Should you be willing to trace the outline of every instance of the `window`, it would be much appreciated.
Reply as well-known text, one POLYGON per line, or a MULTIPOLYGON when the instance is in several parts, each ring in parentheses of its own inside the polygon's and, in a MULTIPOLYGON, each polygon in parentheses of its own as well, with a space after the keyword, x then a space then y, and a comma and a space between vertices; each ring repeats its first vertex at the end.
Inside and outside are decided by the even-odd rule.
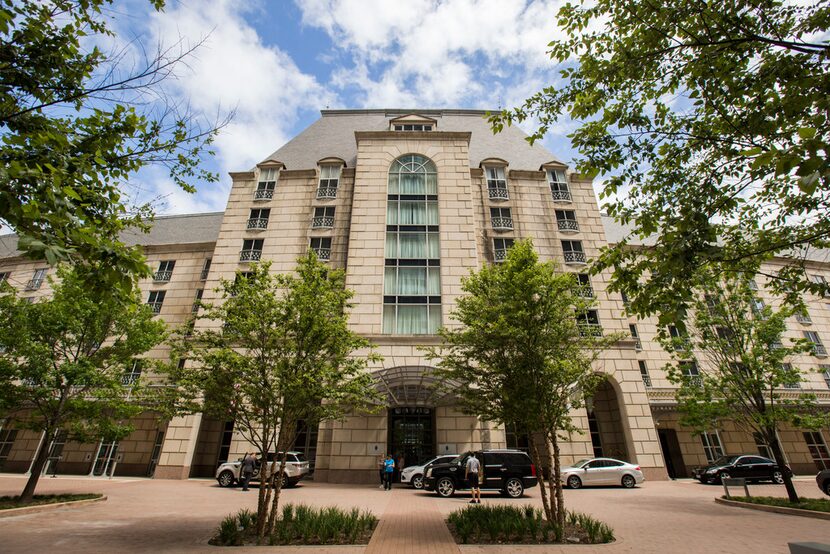
POLYGON ((389 170, 388 183, 382 332, 388 334, 435 334, 441 325, 442 317, 441 300, 440 263, 437 171, 432 161, 420 155, 406 155, 395 160, 389 170))
POLYGON ((195 300, 192 307, 192 313, 198 313, 200 307, 200 303, 202 299, 203 295, 204 289, 197 289, 196 293, 195 300))
POLYGON ((504 167, 498 166, 494 167, 485 167, 485 174, 487 183, 489 199, 493 200, 505 200, 509 199, 505 175, 504 167))
POLYGON ((712 463, 716 460, 724 455, 722 444, 718 432, 705 432, 700 435, 705 455, 708 462, 712 463))
POLYGON ((626 293, 625 292, 621 292, 621 299, 624 307, 627 308, 629 307, 630 303, 629 299, 626 293))
POLYGON ((763 438, 759 432, 753 432, 753 437, 758 453, 762 456, 769 459, 773 459, 772 449, 770 447, 763 438))
POLYGON ((705 304, 708 312, 710 316, 716 316, 717 312, 718 298, 713 295, 706 294, 704 297, 705 304))
POLYGON ((152 311, 156 314, 160 313, 164 301, 165 295, 165 291, 150 291, 148 299, 147 304, 151 307, 152 311))
POLYGON ((240 262, 244 262, 257 261, 261 259, 262 252, 264 241, 263 239, 244 239, 239 258, 240 262))
POLYGON ((310 240, 310 249, 314 251, 319 259, 323 261, 327 261, 330 260, 331 254, 331 237, 312 237, 310 240))
POLYGON ((432 131, 432 124, 394 124, 394 131, 432 131))
POLYGON ((589 430, 591 439, 594 457, 603 457, 603 450, 600 430, 597 419, 593 410, 589 410, 587 413, 588 417, 589 430))
POLYGON ((270 209, 251 209, 249 218, 247 222, 247 230, 260 230, 267 229, 270 215, 270 209))
POLYGON ((502 262, 506 259, 508 251, 512 247, 514 243, 514 239, 510 238, 494 238, 494 261, 498 262, 502 262))
POLYGON ((814 283, 819 287, 819 294, 824 297, 828 296, 826 290, 827 292, 828 283, 826 279, 823 275, 809 275, 810 280, 814 283))
POLYGON ((316 207, 312 221, 312 228, 332 228, 334 224, 335 207, 331 206, 329 207, 316 207))
POLYGON ((26 290, 35 290, 39 289, 42 285, 48 271, 45 267, 44 269, 36 269, 33 273, 31 280, 26 284, 26 290))
POLYGON ((806 442, 812 458, 818 470, 821 470, 830 468, 830 455, 826 444, 820 431, 802 432, 806 442))
POLYGON ((254 200, 268 200, 274 197, 273 196, 277 180, 278 172, 277 168, 271 167, 273 168, 265 168, 260 170, 260 176, 254 196, 254 200))
POLYGON ((795 314, 796 319, 800 324, 808 325, 812 324, 812 320, 808 311, 805 306, 804 310, 795 314))
POLYGON ((828 388, 830 388, 830 365, 822 364, 824 365, 819 365, 819 371, 821 371, 824 381, 828 388))
POLYGON ((548 180, 553 200, 561 202, 569 202, 572 200, 564 170, 550 169, 547 172, 548 180))
POLYGON ((576 314, 577 322, 582 336, 602 336, 602 328, 599 321, 597 309, 590 309, 576 314))
POLYGON ((580 287, 578 293, 581 297, 590 298, 594 297, 594 293, 590 279, 590 277, 588 274, 580 273, 577 276, 577 280, 580 287))
POLYGON ((500 230, 513 230, 513 222, 510 208, 490 208, 491 221, 493 229, 500 230))
POLYGON ((506 424, 505 429, 506 445, 508 449, 520 450, 529 453, 530 451, 530 447, 529 434, 521 432, 515 424, 506 424))
POLYGON ((201 274, 200 278, 201 280, 205 280, 207 279, 212 262, 212 258, 209 258, 205 260, 201 274))
POLYGON ((693 359, 688 361, 683 361, 678 363, 678 366, 685 380, 691 385, 700 387, 702 384, 702 380, 697 363, 693 359))
POLYGON ((812 351, 814 356, 819 357, 827 357, 827 352, 817 332, 813 331, 804 331, 803 334, 806 339, 812 343, 812 351))
POLYGON ((170 282, 175 265, 175 260, 167 260, 165 261, 161 261, 157 270, 154 275, 154 282, 170 282))
POLYGON ((14 429, 0 429, 0 469, 2 469, 8 459, 11 450, 17 436, 18 430, 14 429))
POLYGON ((9 278, 10 274, 10 272, 0 272, 0 283, 7 282, 9 278))
POLYGON ((757 298, 753 298, 750 305, 752 312, 754 316, 760 319, 765 319, 764 312, 766 306, 763 300, 757 298))
POLYGON ((748 286, 750 290, 757 291, 759 290, 757 283, 754 279, 750 279, 749 281, 748 279, 748 286))
POLYGON ((579 231, 579 226, 575 215, 575 211, 571 210, 555 210, 558 229, 564 232, 575 232, 579 231))
POLYGON ((143 366, 143 361, 139 359, 135 359, 130 368, 122 375, 121 379, 122 385, 127 386, 131 386, 135 384, 138 380, 142 372, 143 366))
POLYGON ((642 360, 638 360, 638 364, 641 375, 642 380, 645 386, 649 388, 653 385, 647 367, 646 362, 642 360))
POLYGON ((785 379, 782 387, 786 389, 801 389, 800 381, 800 377, 797 370, 794 369, 791 363, 782 363, 781 368, 784 373, 785 379))
POLYGON ((586 258, 581 241, 562 240, 561 242, 563 250, 565 262, 567 264, 582 264, 586 263, 586 258))
POLYGON ((341 169, 341 165, 324 165, 320 167, 320 179, 317 194, 317 199, 332 199, 336 198, 337 189, 339 182, 339 178, 341 169))
POLYGON ((684 333, 675 325, 669 325, 667 329, 670 337, 673 343, 675 351, 680 351, 688 349, 690 346, 689 337, 684 333))
POLYGON ((252 272, 237 272, 234 278, 234 282, 230 292, 230 296, 236 296, 240 285, 250 279, 255 274, 252 272))
POLYGON ((633 339, 635 339, 635 349, 638 351, 642 350, 642 344, 638 332, 637 328, 635 324, 629 324, 630 333, 633 339))

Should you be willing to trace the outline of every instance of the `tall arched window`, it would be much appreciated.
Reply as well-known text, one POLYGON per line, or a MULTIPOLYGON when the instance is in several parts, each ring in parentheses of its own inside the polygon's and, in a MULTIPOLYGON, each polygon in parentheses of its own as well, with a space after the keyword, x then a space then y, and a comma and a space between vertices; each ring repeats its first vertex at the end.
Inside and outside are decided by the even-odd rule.
POLYGON ((385 260, 383 332, 393 334, 434 334, 441 324, 440 256, 438 232, 437 173, 434 163, 421 155, 405 155, 394 161, 389 171, 385 260))

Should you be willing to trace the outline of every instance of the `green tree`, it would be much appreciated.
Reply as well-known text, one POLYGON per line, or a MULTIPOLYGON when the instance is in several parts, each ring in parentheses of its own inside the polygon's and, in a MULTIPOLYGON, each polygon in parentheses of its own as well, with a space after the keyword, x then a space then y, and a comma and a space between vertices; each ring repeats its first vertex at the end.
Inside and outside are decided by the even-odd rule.
MULTIPOLYGON (((776 0, 722 2, 702 1, 601 0, 564 5, 557 14, 563 37, 549 44, 551 57, 560 69, 561 82, 539 91, 519 107, 490 116, 494 129, 530 118, 538 123, 535 140, 567 116, 581 124, 569 137, 581 156, 576 165, 582 173, 601 177, 607 212, 631 227, 633 242, 656 234, 653 249, 631 249, 625 241, 601 254, 596 269, 613 268, 613 288, 628 292, 632 312, 641 315, 659 313, 665 323, 681 316, 692 295, 691 278, 695 268, 712 264, 722 270, 754 272, 767 257, 784 252, 797 258, 812 249, 830 246, 830 161, 830 93, 830 47, 825 34, 830 26, 830 4, 825 1, 801 4, 776 0)), ((775 277, 774 287, 795 297, 799 291, 827 292, 827 285, 809 281, 802 264, 795 263, 775 277)))
POLYGON ((552 473, 547 481, 540 475, 540 489, 547 519, 561 528, 564 524, 565 512, 560 469, 560 442, 562 434, 582 431, 573 423, 573 413, 605 378, 592 367, 601 351, 621 337, 615 335, 603 337, 599 328, 581 324, 580 316, 594 304, 572 274, 559 272, 553 262, 540 263, 530 241, 521 241, 512 246, 504 263, 484 267, 464 280, 462 287, 466 294, 459 298, 452 316, 461 326, 454 328, 441 328, 442 346, 429 350, 428 356, 434 360, 450 391, 457 396, 462 410, 485 420, 516 427, 529 435, 531 442, 531 455, 536 466, 551 468, 552 473))
POLYGON ((84 442, 104 437, 108 440, 120 440, 133 430, 128 419, 141 412, 148 401, 146 390, 132 372, 137 358, 165 340, 166 327, 141 300, 137 289, 127 294, 119 291, 107 292, 105 286, 89 286, 95 281, 86 268, 60 266, 55 280, 50 279, 54 292, 51 298, 32 303, 18 297, 14 289, 4 283, 0 297, 0 413, 17 427, 41 433, 43 438, 36 452, 30 476, 20 497, 20 503, 30 503, 49 454, 50 441, 57 432, 65 430, 69 439, 84 442))
MULTIPOLYGON (((86 44, 95 37, 112 35, 102 14, 114 0, 0 0, 0 203, 0 218, 21 238, 17 246, 29 256, 50 262, 86 260, 101 262, 101 270, 110 284, 132 287, 132 275, 149 275, 149 269, 138 247, 127 247, 118 236, 127 227, 147 228, 144 222, 153 214, 149 205, 130 207, 125 194, 130 177, 149 164, 164 166, 175 183, 192 193, 194 180, 216 181, 217 176, 199 169, 200 158, 205 154, 220 124, 203 128, 192 114, 164 95, 161 84, 192 51, 159 50, 155 57, 134 63, 126 58, 125 51, 108 54, 86 44)), ((164 0, 150 0, 155 9, 161 10, 164 0)))
POLYGON ((235 281, 221 281, 221 303, 204 305, 198 317, 219 325, 196 331, 179 341, 174 351, 190 361, 183 369, 171 363, 170 377, 182 395, 176 410, 180 413, 200 411, 234 421, 236 430, 257 449, 263 462, 258 501, 257 528, 259 539, 274 533, 286 459, 285 453, 294 444, 299 420, 311 426, 325 420, 339 419, 352 412, 370 411, 383 402, 367 369, 368 362, 380 360, 370 343, 349 329, 348 312, 353 292, 345 288, 345 273, 317 260, 313 252, 298 260, 297 274, 270 274, 270 263, 252 264, 248 273, 237 273, 235 281), (284 453, 277 466, 268 474, 267 454, 275 451, 284 453))
MULTIPOLYGON (((781 390, 786 387, 796 387, 802 379, 798 368, 787 362, 792 355, 810 351, 811 345, 802 339, 786 346, 781 338, 786 328, 786 321, 796 310, 786 306, 776 309, 760 302, 752 281, 746 277, 721 279, 710 273, 692 303, 692 314, 683 337, 662 337, 663 346, 681 363, 666 365, 669 380, 680 385, 676 395, 682 424, 700 432, 717 427, 721 421, 730 421, 746 432, 760 437, 770 448, 777 464, 783 468, 786 464, 777 431, 784 423, 799 428, 817 429, 830 425, 830 415, 818 408, 815 394, 800 392, 793 398, 781 390), (699 375, 691 375, 683 367, 696 359, 699 375)), ((797 502, 798 497, 789 474, 781 472, 790 501, 797 502)))

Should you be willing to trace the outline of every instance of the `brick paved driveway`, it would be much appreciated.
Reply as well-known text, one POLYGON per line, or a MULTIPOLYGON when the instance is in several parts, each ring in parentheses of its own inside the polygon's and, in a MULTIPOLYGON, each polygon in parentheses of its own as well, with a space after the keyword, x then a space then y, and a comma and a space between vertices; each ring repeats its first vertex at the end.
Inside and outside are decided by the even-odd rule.
MULTIPOLYGON (((133 479, 94 480, 63 477, 43 480, 39 492, 104 492, 110 500, 89 506, 0 519, 0 553, 79 552, 116 552, 120 554, 139 552, 224 552, 205 543, 222 517, 241 508, 255 506, 256 493, 220 488, 209 480, 171 481, 133 479)), ((513 553, 520 550, 531 552, 707 552, 786 552, 786 541, 798 540, 830 542, 830 522, 826 521, 758 512, 716 505, 711 499, 721 491, 718 487, 700 485, 690 481, 648 482, 634 490, 607 488, 566 491, 566 502, 573 509, 589 512, 613 526, 619 542, 603 547, 502 547, 461 547, 461 553, 513 553)), ((419 544, 416 537, 430 534, 436 519, 467 504, 467 495, 442 500, 433 495, 403 488, 388 493, 374 487, 308 483, 285 491, 284 499, 318 505, 334 504, 371 510, 378 515, 399 518, 410 509, 414 517, 405 524, 415 538, 405 544, 419 544)), ((21 476, 0 475, 0 495, 17 494, 25 483, 21 476)), ((538 489, 533 489, 521 502, 485 495, 484 503, 539 503, 538 489)), ((337 552, 364 553, 365 547, 303 548, 310 554, 337 552)), ((821 493, 807 477, 796 482, 801 495, 820 497, 821 493)), ((294 548, 235 548, 228 553, 245 552, 298 551, 294 548)), ((783 493, 780 486, 751 486, 753 494, 783 493)), ((454 546, 443 550, 432 540, 429 551, 457 551, 454 546)), ((396 553, 420 550, 400 548, 396 553)))

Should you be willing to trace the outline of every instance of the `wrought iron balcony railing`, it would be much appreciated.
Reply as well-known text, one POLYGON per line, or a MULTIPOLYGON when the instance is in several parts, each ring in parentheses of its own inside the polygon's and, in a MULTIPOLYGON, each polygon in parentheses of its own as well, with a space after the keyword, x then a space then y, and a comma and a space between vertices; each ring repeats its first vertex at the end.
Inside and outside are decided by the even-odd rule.
POLYGON ((496 249, 494 252, 494 260, 497 262, 502 262, 506 259, 508 250, 504 249, 496 249))
POLYGON ((558 229, 561 231, 574 232, 579 232, 579 225, 576 220, 566 219, 557 220, 558 229))
POLYGON ((154 273, 154 282, 170 282, 172 275, 172 271, 166 270, 161 270, 154 273))
POLYGON ((584 252, 578 251, 565 251, 564 254, 565 264, 586 264, 586 257, 584 252))
POLYGON ((313 248, 319 260, 326 261, 330 260, 331 254, 331 248, 313 248))
POLYGON ((572 200, 571 196, 570 191, 564 190, 566 191, 558 190, 552 190, 551 193, 554 201, 563 202, 571 202, 572 200))
POLYGON ((254 192, 254 201, 261 200, 269 200, 273 198, 274 191, 269 189, 259 189, 254 192))
POLYGON ((806 324, 811 324, 812 322, 811 317, 807 314, 802 314, 798 313, 797 315, 796 313, 796 319, 799 323, 806 324))
POLYGON ((512 217, 492 217, 492 228, 499 230, 513 230, 513 222, 512 217))
POLYGON ((337 186, 320 186, 317 190, 317 199, 335 199, 337 194, 337 186))
POLYGON ((642 380, 646 388, 651 388, 652 386, 652 382, 650 376, 646 375, 642 375, 642 380))
POLYGON ((42 285, 43 281, 43 279, 32 279, 27 282, 25 289, 28 290, 35 290, 39 289, 42 285))
POLYGON ((204 280, 203 281, 207 279, 209 271, 209 269, 203 269, 200 276, 200 280, 204 280))
POLYGON ((593 288, 589 285, 582 285, 576 291, 578 296, 585 298, 593 298, 595 295, 593 288))
POLYGON ((154 314, 156 314, 160 313, 163 303, 164 302, 148 302, 148 304, 151 308, 154 314))
POLYGON ((332 228, 334 224, 334 216, 314 216, 312 222, 312 228, 332 228))
POLYGON ((122 375, 121 380, 121 384, 124 386, 131 386, 135 384, 138 380, 140 376, 140 374, 129 373, 122 375))
POLYGON ((240 253, 239 260, 242 262, 259 261, 261 258, 262 250, 256 250, 252 249, 250 250, 241 250, 240 253))
POLYGON ((249 218, 247 221, 247 230, 262 230, 267 229, 269 220, 268 218, 249 218))
POLYGON ((580 336, 586 336, 599 337, 603 336, 603 330, 600 324, 594 324, 580 323, 579 326, 580 336))
POLYGON ((814 343, 812 346, 813 355, 817 357, 827 357, 827 351, 824 345, 819 343, 814 343))
POLYGON ((509 198, 508 192, 506 188, 496 187, 488 187, 488 195, 491 200, 508 200, 509 198))

